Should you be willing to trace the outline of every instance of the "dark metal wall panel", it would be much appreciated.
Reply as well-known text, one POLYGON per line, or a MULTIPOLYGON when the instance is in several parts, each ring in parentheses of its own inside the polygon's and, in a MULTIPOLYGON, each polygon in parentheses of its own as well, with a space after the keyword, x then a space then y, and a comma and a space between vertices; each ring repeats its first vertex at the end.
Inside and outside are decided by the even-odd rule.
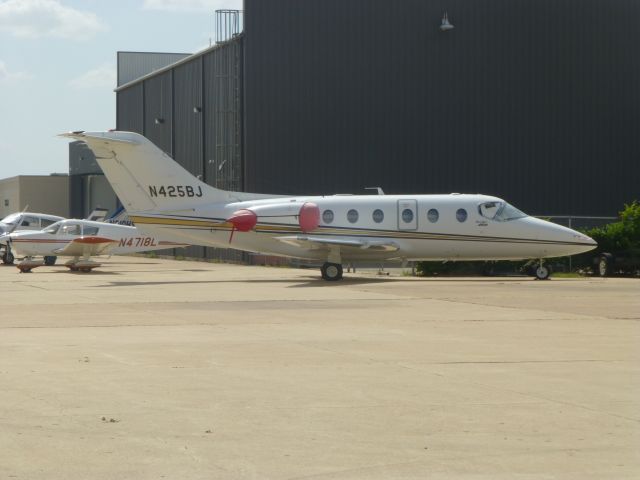
POLYGON ((205 178, 208 183, 219 188, 236 191, 242 190, 243 184, 242 157, 242 90, 241 86, 242 66, 242 40, 238 39, 208 53, 203 56, 204 80, 205 156, 205 178))
POLYGON ((173 153, 173 140, 172 135, 173 113, 173 96, 172 81, 173 71, 168 71, 145 80, 143 85, 144 91, 144 135, 164 151, 172 156, 173 153))
MULTIPOLYGON (((174 139, 173 158, 194 176, 203 177, 203 125, 202 102, 202 62, 199 57, 189 62, 181 65, 173 69, 174 101, 174 112, 173 135, 174 139)), ((176 254, 190 257, 204 257, 204 247, 192 246, 177 251, 176 254)))
POLYGON ((614 215, 623 203, 639 197, 640 157, 640 58, 630 46, 640 42, 640 2, 628 0, 429 0, 245 0, 244 73, 246 189, 277 193, 313 193, 356 192, 367 186, 383 186, 387 192, 439 193, 457 191, 500 195, 533 214, 614 215), (445 10, 456 29, 443 33, 438 28, 445 10))
POLYGON ((84 214, 86 207, 86 200, 85 202, 86 195, 85 191, 86 179, 86 175, 69 175, 69 212, 70 218, 84 218, 84 214))
POLYGON ((69 143, 69 175, 98 174, 103 174, 103 173, 95 158, 93 151, 89 149, 86 143, 79 141, 74 141, 69 143))
POLYGON ((116 127, 118 130, 135 132, 143 134, 144 130, 144 97, 143 84, 141 83, 119 92, 116 94, 117 98, 116 127))
POLYGON ((173 151, 175 160, 195 176, 203 175, 203 126, 202 103, 202 63, 200 57, 178 67, 174 71, 174 146, 173 151))

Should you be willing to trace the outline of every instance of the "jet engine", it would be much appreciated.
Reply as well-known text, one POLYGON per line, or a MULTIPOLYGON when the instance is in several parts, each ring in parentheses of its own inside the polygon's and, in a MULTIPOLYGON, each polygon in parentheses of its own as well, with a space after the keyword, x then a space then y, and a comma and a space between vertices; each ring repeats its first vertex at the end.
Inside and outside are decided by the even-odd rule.
POLYGON ((287 203, 260 205, 235 211, 227 220, 232 226, 232 230, 229 242, 231 243, 234 231, 248 232, 256 227, 258 221, 268 222, 272 221, 276 222, 280 219, 295 217, 302 232, 307 233, 314 230, 319 226, 320 220, 320 210, 316 204, 308 202, 302 204, 290 202, 292 203, 287 203))

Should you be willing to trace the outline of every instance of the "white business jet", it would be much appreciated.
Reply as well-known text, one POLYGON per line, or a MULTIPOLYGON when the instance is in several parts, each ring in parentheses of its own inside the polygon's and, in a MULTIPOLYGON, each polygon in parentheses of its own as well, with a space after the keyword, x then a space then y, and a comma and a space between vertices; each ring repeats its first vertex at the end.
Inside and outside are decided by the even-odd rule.
POLYGON ((51 225, 41 231, 24 231, 14 232, 2 237, 1 241, 9 244, 17 257, 25 257, 17 266, 21 272, 28 272, 40 265, 54 265, 58 256, 69 256, 73 258, 64 264, 72 271, 88 272, 101 265, 89 258, 93 256, 100 255, 126 254, 187 246, 185 243, 171 242, 139 231, 136 227, 98 221, 65 219, 51 225), (35 256, 43 256, 45 261, 34 261, 35 256))
POLYGON ((545 258, 572 255, 588 251, 597 246, 592 239, 574 230, 529 216, 497 197, 482 195, 385 195, 281 196, 225 191, 214 188, 198 180, 146 138, 136 133, 116 131, 91 133, 79 131, 61 135, 85 142, 94 153, 101 168, 135 224, 144 231, 165 237, 173 241, 205 246, 224 247, 273 255, 311 259, 323 262, 321 273, 325 281, 342 279, 344 262, 402 260, 504 260, 541 259, 535 275, 542 279, 549 277, 549 270, 541 261, 545 258))

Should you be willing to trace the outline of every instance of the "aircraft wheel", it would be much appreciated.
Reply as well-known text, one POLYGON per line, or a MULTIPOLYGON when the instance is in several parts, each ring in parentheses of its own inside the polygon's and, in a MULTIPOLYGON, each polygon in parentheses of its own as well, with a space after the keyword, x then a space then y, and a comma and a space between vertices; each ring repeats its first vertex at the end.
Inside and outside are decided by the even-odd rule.
POLYGON ((57 260, 57 256, 44 256, 44 264, 48 266, 51 266, 55 264, 57 260))
POLYGON ((601 255, 598 261, 597 268, 597 272, 600 277, 606 277, 611 275, 611 258, 606 255, 601 255))
POLYGON ((541 280, 548 280, 551 273, 551 269, 547 266, 543 265, 539 265, 536 269, 535 271, 535 275, 536 279, 541 280))
POLYGON ((5 264, 12 265, 14 262, 15 258, 12 252, 10 251, 6 251, 3 256, 2 259, 3 263, 5 264))
POLYGON ((323 280, 331 281, 335 281, 339 280, 343 278, 343 269, 341 264, 325 262, 321 268, 321 272, 323 280))

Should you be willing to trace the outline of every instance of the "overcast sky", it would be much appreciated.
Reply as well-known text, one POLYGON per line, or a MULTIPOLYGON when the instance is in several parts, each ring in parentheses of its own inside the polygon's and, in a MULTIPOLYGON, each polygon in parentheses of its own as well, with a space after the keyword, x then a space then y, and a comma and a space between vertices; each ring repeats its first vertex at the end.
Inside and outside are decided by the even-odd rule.
POLYGON ((55 136, 59 133, 74 130, 106 130, 115 127, 116 51, 146 51, 192 53, 207 47, 213 34, 214 10, 222 8, 243 9, 241 0, 0 0, 0 179, 20 175, 47 174, 55 172, 68 173, 68 142, 55 136))

